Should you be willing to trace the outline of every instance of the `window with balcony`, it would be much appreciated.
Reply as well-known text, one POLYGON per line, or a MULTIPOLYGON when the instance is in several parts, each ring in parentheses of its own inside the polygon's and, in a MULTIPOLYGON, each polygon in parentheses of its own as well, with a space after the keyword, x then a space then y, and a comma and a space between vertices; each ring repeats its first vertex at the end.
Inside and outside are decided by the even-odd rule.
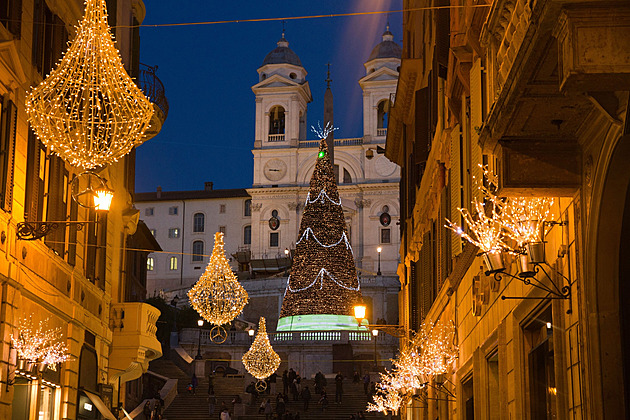
POLYGON ((205 217, 203 213, 195 213, 193 217, 193 232, 204 232, 205 224, 205 217))
POLYGON ((169 260, 169 270, 173 271, 178 270, 178 258, 174 256, 171 256, 169 260))
POLYGON ((154 258, 152 257, 147 257, 147 271, 153 271, 154 269, 154 258))
POLYGON ((246 245, 251 245, 251 225, 248 225, 243 228, 243 244, 246 245))
POLYGON ((177 215, 178 213, 178 206, 171 206, 173 207, 169 207, 169 215, 177 215))
POLYGON ((153 207, 149 207, 145 209, 145 216, 153 216, 154 214, 154 209, 153 207))
POLYGON ((199 240, 193 242, 192 247, 193 254, 192 258, 192 262, 201 262, 203 261, 204 253, 204 242, 199 240))
POLYGON ((285 136, 285 109, 281 106, 273 106, 269 112, 269 132, 268 141, 272 142, 279 141, 284 141, 285 136))
POLYGON ((391 104, 388 98, 379 102, 377 106, 377 136, 386 136, 387 134, 389 111, 391 104))
POLYGON ((168 235, 169 238, 179 238, 180 236, 180 232, 179 228, 169 228, 168 235))
POLYGON ((252 201, 251 199, 247 199, 244 203, 244 216, 246 217, 250 217, 251 215, 251 207, 252 201))

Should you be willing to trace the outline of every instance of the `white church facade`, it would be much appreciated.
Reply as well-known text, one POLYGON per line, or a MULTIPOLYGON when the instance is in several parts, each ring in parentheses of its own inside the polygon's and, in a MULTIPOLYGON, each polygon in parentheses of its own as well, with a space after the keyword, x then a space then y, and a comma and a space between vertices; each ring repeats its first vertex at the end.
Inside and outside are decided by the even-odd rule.
MULTIPOLYGON (((319 142, 307 127, 317 123, 307 121, 307 109, 312 97, 306 71, 296 53, 292 51, 283 35, 276 48, 267 55, 258 71, 258 83, 252 87, 256 102, 253 150, 253 181, 250 188, 234 190, 214 190, 206 185, 204 191, 153 192, 136 194, 135 204, 148 227, 155 232, 164 253, 153 254, 147 280, 147 295, 162 294, 169 302, 176 296, 184 303, 186 292, 198 279, 207 263, 207 255, 200 263, 199 251, 206 255, 211 253, 214 230, 225 230, 225 248, 232 265, 250 296, 250 301, 242 315, 243 320, 255 323, 262 312, 266 316, 269 330, 274 331, 280 310, 292 253, 296 242, 309 183, 316 160, 319 142), (204 228, 199 232, 200 214, 204 215, 204 228), (179 265, 174 270, 171 261, 178 259, 179 265), (169 214, 177 206, 178 215, 169 214), (175 238, 172 229, 179 229, 175 238)), ((334 140, 334 162, 339 191, 369 319, 398 324, 398 252, 400 244, 399 223, 399 168, 378 152, 385 144, 388 111, 396 89, 401 51, 388 30, 365 63, 366 75, 358 81, 363 91, 363 137, 334 140)))

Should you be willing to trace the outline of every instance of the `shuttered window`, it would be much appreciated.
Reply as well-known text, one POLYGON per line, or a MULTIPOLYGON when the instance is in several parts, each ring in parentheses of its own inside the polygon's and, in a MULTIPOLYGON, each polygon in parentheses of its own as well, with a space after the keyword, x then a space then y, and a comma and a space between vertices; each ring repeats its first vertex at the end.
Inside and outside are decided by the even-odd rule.
MULTIPOLYGON (((462 136, 460 130, 459 125, 456 125, 451 132, 450 137, 450 180, 449 184, 450 188, 450 216, 450 220, 460 226, 462 226, 462 218, 458 210, 463 204, 463 189, 461 153, 462 145, 462 136)), ((451 252, 453 257, 459 255, 462 251, 462 241, 459 235, 450 230, 451 240, 451 252)))
POLYGON ((43 144, 29 128, 28 139, 27 158, 24 216, 25 220, 31 222, 43 220, 43 212, 45 189, 45 174, 46 150, 43 144))
POLYGON ((483 173, 479 165, 482 164, 482 153, 479 141, 479 133, 483 125, 484 111, 484 95, 482 87, 483 85, 483 74, 482 61, 478 56, 474 61, 470 73, 470 126, 472 129, 470 135, 470 166, 473 179, 472 186, 472 199, 482 200, 481 194, 476 184, 482 182, 483 173))
POLYGON ((0 4, 0 23, 13 35, 15 39, 19 39, 21 36, 21 26, 22 4, 22 0, 3 0, 0 4))
POLYGON ((410 272, 410 318, 410 326, 413 331, 418 331, 421 324, 420 317, 420 292, 418 271, 419 271, 419 262, 412 262, 410 272))
POLYGON ((13 196, 14 164, 15 155, 14 157, 15 152, 17 117, 17 108, 15 104, 5 96, 0 102, 3 105, 0 114, 0 207, 7 212, 12 212, 13 196))
POLYGON ((415 163, 427 162, 430 149, 431 139, 430 103, 430 90, 428 87, 416 91, 415 98, 415 138, 413 152, 415 159, 415 163))
POLYGON ((33 39, 32 44, 32 60, 41 76, 46 76, 61 57, 67 46, 68 34, 63 21, 48 8, 45 0, 35 0, 34 11, 33 39))
MULTIPOLYGON (((47 221, 65 221, 67 217, 68 189, 68 171, 66 170, 64 161, 59 156, 51 155, 49 159, 48 171, 49 175, 48 182, 48 190, 47 197, 48 201, 46 217, 47 221)), ((46 244, 60 256, 65 254, 66 227, 61 226, 50 233, 44 239, 46 244)))

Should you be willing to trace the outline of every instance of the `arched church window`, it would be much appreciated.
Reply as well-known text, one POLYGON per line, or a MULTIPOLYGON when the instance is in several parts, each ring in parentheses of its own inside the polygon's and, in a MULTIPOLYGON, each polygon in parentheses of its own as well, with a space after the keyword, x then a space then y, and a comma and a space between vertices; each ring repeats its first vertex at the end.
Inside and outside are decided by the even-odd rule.
POLYGON ((349 172, 346 168, 343 168, 343 182, 344 184, 348 184, 352 183, 352 178, 349 172))
POLYGON ((270 116, 269 135, 274 135, 285 134, 285 109, 281 106, 275 106, 271 108, 269 115, 270 116))

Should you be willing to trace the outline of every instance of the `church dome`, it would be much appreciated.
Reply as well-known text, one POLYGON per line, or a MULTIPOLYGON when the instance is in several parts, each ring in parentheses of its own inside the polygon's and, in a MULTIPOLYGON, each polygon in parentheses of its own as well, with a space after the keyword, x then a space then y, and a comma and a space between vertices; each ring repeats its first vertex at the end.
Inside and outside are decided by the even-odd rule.
POLYGON ((402 54, 402 49, 397 43, 393 41, 393 34, 389 31, 389 27, 382 35, 382 42, 375 46, 370 55, 367 61, 384 58, 396 58, 400 59, 402 54))
POLYGON ((302 67, 301 61, 296 53, 288 47, 289 43, 284 37, 284 32, 281 39, 278 42, 276 48, 267 54, 263 61, 262 65, 275 64, 289 64, 298 66, 302 67))

